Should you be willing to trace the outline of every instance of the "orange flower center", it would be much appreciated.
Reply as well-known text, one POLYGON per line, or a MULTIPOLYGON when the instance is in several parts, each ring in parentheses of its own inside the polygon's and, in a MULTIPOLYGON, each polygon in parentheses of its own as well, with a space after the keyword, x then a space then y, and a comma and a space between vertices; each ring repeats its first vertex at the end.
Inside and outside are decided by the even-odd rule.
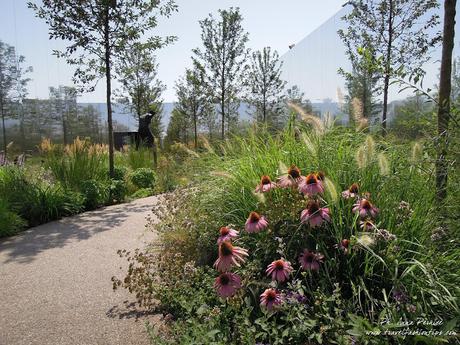
POLYGON ((314 255, 311 253, 306 253, 305 255, 304 253, 304 259, 307 261, 305 262, 312 263, 313 261, 314 255))
POLYGON ((278 260, 274 262, 274 266, 276 270, 284 270, 284 262, 282 260, 278 260))
POLYGON ((219 278, 220 284, 223 285, 228 285, 230 281, 230 279, 228 275, 226 274, 222 274, 219 278))
POLYGON ((358 184, 354 183, 349 187, 349 192, 352 193, 356 193, 354 194, 358 193, 359 188, 358 184))
POLYGON ((259 221, 261 217, 260 216, 257 212, 251 212, 249 217, 250 221, 250 222, 255 223, 259 221))
POLYGON ((309 184, 314 184, 318 182, 317 177, 313 174, 309 174, 306 178, 306 183, 309 184))
POLYGON ((271 180, 269 176, 265 175, 263 176, 262 176, 261 180, 261 184, 263 185, 270 184, 271 182, 271 180))
POLYGON ((276 298, 276 292, 273 290, 269 290, 266 294, 266 300, 269 302, 274 301, 276 298))
POLYGON ((295 179, 300 177, 301 175, 301 173, 298 167, 294 165, 292 165, 288 170, 288 175, 295 179))
POLYGON ((228 227, 221 227, 220 231, 220 235, 223 236, 225 236, 229 234, 230 230, 228 227))
POLYGON ((371 209, 372 205, 371 204, 367 199, 363 199, 361 202, 361 208, 368 210, 371 209))
POLYGON ((232 244, 229 241, 225 241, 220 244, 220 255, 223 256, 229 256, 233 254, 233 248, 232 244))
POLYGON ((318 202, 314 200, 310 200, 307 205, 307 208, 310 214, 312 214, 319 211, 319 206, 318 202))

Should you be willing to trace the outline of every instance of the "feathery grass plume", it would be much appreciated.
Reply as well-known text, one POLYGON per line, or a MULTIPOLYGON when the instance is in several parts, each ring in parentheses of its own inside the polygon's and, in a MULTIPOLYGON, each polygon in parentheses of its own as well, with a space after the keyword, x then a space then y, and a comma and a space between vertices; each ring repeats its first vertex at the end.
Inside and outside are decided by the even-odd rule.
POLYGON ((356 126, 356 131, 361 131, 367 127, 368 125, 368 121, 366 117, 364 115, 364 109, 363 104, 361 100, 356 97, 352 99, 351 104, 351 114, 356 126))
POLYGON ((265 194, 263 193, 259 193, 253 192, 252 194, 255 196, 260 204, 265 204, 266 202, 265 194))
POLYGON ((185 152, 191 156, 198 158, 200 157, 198 153, 188 148, 185 144, 179 142, 175 144, 177 149, 179 149, 185 152))
POLYGON ((225 171, 212 171, 211 170, 210 175, 227 179, 233 179, 234 177, 233 175, 225 171))
POLYGON ((423 149, 422 145, 418 142, 415 142, 412 147, 411 154, 411 163, 414 164, 415 164, 420 161, 421 157, 422 157, 423 149))
POLYGON ((8 143, 6 147, 8 149, 10 149, 13 145, 14 142, 12 141, 8 143))
POLYGON ((331 113, 329 111, 325 113, 323 122, 326 130, 332 129, 334 125, 334 119, 331 113))
POLYGON ((330 199, 333 203, 336 203, 338 199, 338 193, 336 188, 334 182, 327 177, 325 177, 323 182, 325 186, 326 193, 329 195, 330 199))
POLYGON ((366 234, 362 234, 356 238, 358 244, 362 245, 364 247, 368 247, 372 246, 375 242, 373 238, 370 235, 366 234))
POLYGON ((293 110, 298 113, 303 121, 311 125, 317 134, 322 134, 324 131, 324 126, 322 122, 318 117, 311 114, 309 114, 299 105, 292 102, 288 102, 288 106, 293 110))
POLYGON ((214 149, 211 145, 207 138, 204 136, 200 135, 199 137, 201 142, 202 142, 203 147, 210 153, 213 154, 215 154, 215 150, 214 149))
POLYGON ((386 155, 382 152, 378 154, 378 162, 380 174, 383 176, 388 176, 390 172, 390 165, 386 155))
POLYGON ((279 165, 278 163, 279 169, 278 173, 279 175, 283 174, 286 174, 288 170, 288 167, 281 161, 279 161, 279 165))
POLYGON ((371 135, 367 135, 364 144, 359 147, 355 155, 355 157, 357 164, 360 169, 367 167, 373 160, 374 155, 375 151, 375 142, 372 137, 371 135))
POLYGON ((375 142, 371 135, 367 135, 366 138, 365 142, 366 152, 367 158, 369 162, 371 161, 374 155, 375 149, 375 142))
POLYGON ((364 147, 363 145, 359 147, 356 152, 355 157, 356 162, 359 168, 362 169, 366 167, 368 163, 367 158, 365 145, 364 147))
POLYGON ((38 146, 39 152, 45 154, 50 152, 54 150, 54 145, 49 138, 43 138, 39 145, 38 146))
POLYGON ((317 148, 316 144, 312 141, 311 137, 306 132, 302 132, 301 134, 302 140, 304 143, 306 147, 308 152, 314 157, 317 157, 317 148))

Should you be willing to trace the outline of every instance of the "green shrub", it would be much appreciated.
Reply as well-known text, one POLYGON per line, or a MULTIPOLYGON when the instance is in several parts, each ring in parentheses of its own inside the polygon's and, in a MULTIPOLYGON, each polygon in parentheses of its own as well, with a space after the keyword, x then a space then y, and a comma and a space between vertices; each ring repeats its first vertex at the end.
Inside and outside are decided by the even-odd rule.
POLYGON ((116 180, 111 180, 109 195, 110 200, 108 201, 111 203, 120 203, 124 201, 125 199, 127 190, 126 185, 124 180, 120 180, 114 179, 116 180))
POLYGON ((96 180, 88 180, 82 182, 80 186, 80 191, 84 198, 84 205, 87 210, 91 210, 96 208, 104 204, 107 199, 108 195, 108 191, 106 186, 102 183, 96 180))
POLYGON ((131 198, 135 199, 148 197, 154 195, 154 190, 151 188, 142 188, 140 189, 139 189, 131 195, 131 198))
POLYGON ((10 236, 15 234, 21 231, 25 227, 26 223, 20 216, 13 212, 9 210, 8 203, 4 200, 0 199, 0 237, 10 236))
POLYGON ((116 180, 124 180, 125 176, 127 173, 127 168, 123 166, 115 166, 114 169, 114 175, 113 179, 116 180))
POLYGON ((155 184, 156 176, 155 171, 149 168, 137 168, 131 175, 131 180, 134 185, 139 188, 152 188, 155 184))

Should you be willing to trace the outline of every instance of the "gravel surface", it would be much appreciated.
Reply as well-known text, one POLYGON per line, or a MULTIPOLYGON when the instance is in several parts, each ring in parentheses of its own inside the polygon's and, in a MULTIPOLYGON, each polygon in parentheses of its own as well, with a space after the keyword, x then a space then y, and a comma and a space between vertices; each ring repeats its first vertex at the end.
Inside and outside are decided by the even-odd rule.
POLYGON ((126 204, 111 206, 35 227, 17 236, 0 241, 0 345, 27 345, 31 344, 48 345, 82 345, 149 344, 145 329, 146 316, 133 308, 134 297, 123 290, 112 291, 111 279, 114 274, 120 276, 120 266, 126 266, 126 261, 117 255, 117 249, 129 249, 140 248, 155 237, 153 233, 145 230, 146 218, 158 197, 152 197, 138 200, 126 204))

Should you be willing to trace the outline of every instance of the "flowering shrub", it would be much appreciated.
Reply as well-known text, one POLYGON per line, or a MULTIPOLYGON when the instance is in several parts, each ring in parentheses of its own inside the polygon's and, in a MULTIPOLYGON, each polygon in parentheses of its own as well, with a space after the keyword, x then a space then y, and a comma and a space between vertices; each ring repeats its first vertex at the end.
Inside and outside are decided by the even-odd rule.
MULTIPOLYGON (((155 226, 161 238, 159 259, 177 254, 182 260, 172 259, 175 270, 164 270, 162 266, 153 265, 145 272, 150 285, 143 290, 154 295, 168 319, 174 320, 166 333, 150 329, 157 342, 188 344, 202 343, 209 344, 360 344, 415 343, 420 337, 374 336, 370 333, 392 329, 399 320, 416 320, 421 317, 437 319, 442 318, 447 325, 458 312, 455 283, 430 242, 434 226, 432 204, 433 191, 427 182, 429 165, 422 162, 415 168, 404 147, 389 146, 386 142, 375 142, 372 137, 343 130, 315 134, 311 132, 286 133, 278 138, 251 133, 247 139, 236 138, 222 147, 223 157, 208 152, 203 158, 203 171, 211 170, 210 174, 203 173, 197 185, 168 196, 156 210, 162 222, 155 226)), ((452 262, 458 253, 448 252, 452 262)), ((142 288, 133 290, 142 297, 142 288)))

